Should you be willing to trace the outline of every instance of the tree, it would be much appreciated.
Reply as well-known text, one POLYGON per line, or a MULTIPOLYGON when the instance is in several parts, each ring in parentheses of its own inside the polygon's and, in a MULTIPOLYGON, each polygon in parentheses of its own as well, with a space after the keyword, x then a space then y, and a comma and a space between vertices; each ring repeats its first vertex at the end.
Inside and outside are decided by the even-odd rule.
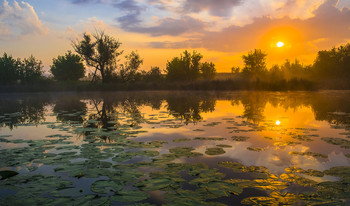
POLYGON ((348 43, 348 44, 340 46, 340 47, 329 50, 319 51, 313 66, 313 69, 315 73, 314 75, 321 79, 329 78, 340 79, 347 79, 347 81, 350 77, 350 71, 349 67, 350 63, 350 43, 348 43))
POLYGON ((274 65, 270 68, 269 73, 270 81, 282 80, 284 77, 282 70, 281 70, 279 65, 274 65))
POLYGON ((73 80, 77 80, 85 76, 85 68, 82 62, 82 60, 80 56, 76 54, 72 54, 70 50, 63 56, 58 56, 57 58, 53 58, 53 65, 52 65, 50 70, 54 77, 56 79, 60 81, 73 80))
POLYGON ((151 70, 145 73, 144 76, 145 81, 147 81, 154 82, 163 80, 163 76, 159 67, 151 67, 151 70))
POLYGON ((205 79, 214 79, 216 75, 215 63, 214 65, 212 62, 208 63, 210 62, 205 62, 203 63, 202 63, 200 68, 202 77, 205 79))
POLYGON ((247 55, 243 55, 242 58, 244 62, 244 67, 242 72, 247 76, 253 78, 257 78, 263 74, 265 71, 266 73, 266 58, 267 54, 263 52, 259 49, 255 49, 253 53, 253 51, 250 51, 247 55))
POLYGON ((143 62, 143 60, 137 52, 133 51, 130 54, 125 57, 126 59, 126 60, 120 72, 120 75, 123 81, 128 82, 132 82, 136 80, 136 75, 138 70, 143 62))
POLYGON ((241 67, 236 66, 238 67, 233 66, 231 69, 231 73, 235 74, 239 74, 241 69, 239 68, 241 67))
POLYGON ((42 79, 42 73, 43 75, 42 67, 43 69, 42 61, 38 60, 32 55, 30 57, 26 59, 26 57, 23 61, 21 65, 20 74, 20 78, 22 82, 34 82, 42 79))
POLYGON ((14 59, 11 55, 7 55, 5 52, 1 58, 0 56, 0 83, 13 83, 20 79, 20 71, 21 63, 20 59, 14 59))
POLYGON ((121 44, 118 40, 116 40, 112 37, 107 35, 102 32, 98 32, 94 35, 91 35, 84 33, 82 40, 78 42, 73 42, 73 46, 76 52, 85 60, 86 64, 90 66, 95 68, 94 76, 93 77, 93 82, 96 77, 96 72, 99 71, 102 78, 102 82, 106 82, 106 77, 108 72, 114 68, 116 68, 117 57, 122 54, 122 51, 118 51, 121 44))
POLYGON ((166 75, 167 79, 172 80, 194 80, 199 78, 200 76, 200 61, 203 57, 201 54, 195 51, 194 50, 192 54, 186 50, 180 55, 182 56, 173 58, 170 62, 168 60, 166 70, 166 75))

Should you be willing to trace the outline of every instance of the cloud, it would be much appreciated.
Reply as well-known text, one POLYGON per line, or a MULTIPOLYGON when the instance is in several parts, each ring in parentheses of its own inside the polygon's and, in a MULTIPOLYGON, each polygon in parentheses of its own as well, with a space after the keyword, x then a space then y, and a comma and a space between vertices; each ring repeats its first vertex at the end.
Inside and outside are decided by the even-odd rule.
POLYGON ((40 35, 46 34, 48 32, 48 28, 42 24, 37 15, 34 9, 30 4, 25 2, 17 3, 17 1, 14 1, 12 6, 5 0, 0 7, 0 25, 1 27, 0 38, 6 38, 21 37, 27 35, 33 34, 40 35))
POLYGON ((146 27, 134 26, 130 26, 126 27, 126 30, 133 32, 141 33, 145 33, 149 34, 153 36, 160 36, 165 35, 176 36, 187 33, 199 33, 204 31, 205 23, 199 20, 195 19, 191 17, 186 16, 179 19, 169 18, 165 18, 158 21, 156 26, 146 27))
POLYGON ((195 38, 179 42, 151 42, 150 45, 157 48, 184 48, 190 47, 195 48, 202 47, 211 50, 227 52, 238 52, 250 50, 267 43, 264 41, 270 41, 269 37, 277 36, 282 38, 287 36, 294 45, 294 49, 299 45, 299 52, 303 44, 313 43, 317 46, 317 42, 321 42, 329 47, 346 42, 350 35, 350 10, 347 8, 340 9, 336 8, 337 0, 328 0, 313 11, 313 17, 305 19, 293 19, 287 15, 282 18, 274 18, 266 16, 253 19, 252 23, 242 26, 238 26, 232 25, 227 27, 220 31, 214 32, 205 31, 202 36, 198 36, 195 38))
POLYGON ((125 15, 118 18, 117 19, 117 20, 123 28, 127 28, 132 27, 135 25, 139 24, 141 21, 139 18, 140 15, 143 8, 138 5, 134 0, 124 0, 124 1, 113 3, 113 6, 118 9, 125 13, 125 15))
POLYGON ((183 10, 187 12, 193 12, 197 13, 205 10, 209 11, 210 14, 214 16, 224 17, 229 16, 231 15, 233 7, 240 5, 241 1, 239 0, 186 0, 183 5, 183 10))

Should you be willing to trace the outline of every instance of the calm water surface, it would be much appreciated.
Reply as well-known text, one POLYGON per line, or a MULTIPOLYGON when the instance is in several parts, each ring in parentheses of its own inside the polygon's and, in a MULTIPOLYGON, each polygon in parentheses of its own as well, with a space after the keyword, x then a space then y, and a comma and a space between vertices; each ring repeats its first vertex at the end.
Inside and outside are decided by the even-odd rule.
POLYGON ((0 183, 0 205, 197 205, 279 205, 350 205, 350 91, 322 91, 317 92, 162 92, 74 93, 25 94, 22 95, 4 94, 0 95, 0 183))

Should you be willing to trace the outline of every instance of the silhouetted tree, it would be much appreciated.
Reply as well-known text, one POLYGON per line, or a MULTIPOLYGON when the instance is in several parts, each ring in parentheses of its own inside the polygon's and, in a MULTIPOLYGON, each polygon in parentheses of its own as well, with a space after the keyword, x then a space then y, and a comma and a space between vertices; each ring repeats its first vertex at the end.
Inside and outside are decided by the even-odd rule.
POLYGON ((298 60, 296 58, 294 62, 292 62, 287 59, 283 65, 281 65, 281 69, 283 73, 284 71, 284 78, 288 79, 299 78, 306 78, 310 77, 311 67, 309 66, 305 66, 298 60))
POLYGON ((11 55, 7 55, 5 52, 1 58, 0 56, 0 83, 13 83, 20 79, 20 71, 21 63, 20 59, 14 59, 11 55))
POLYGON ((80 56, 75 54, 73 54, 69 51, 63 56, 57 56, 59 57, 53 59, 53 65, 52 65, 50 70, 54 77, 56 79, 60 81, 71 80, 77 80, 85 76, 85 68, 82 62, 82 60, 80 56))
POLYGON ((236 68, 235 66, 231 68, 231 73, 235 74, 239 74, 241 69, 239 69, 241 68, 237 66, 236 68))
POLYGON ((122 54, 122 51, 118 51, 121 44, 118 40, 116 40, 112 37, 107 35, 103 32, 99 32, 91 36, 91 35, 84 33, 82 41, 77 42, 73 42, 73 46, 76 52, 85 60, 86 64, 95 68, 94 76, 93 77, 93 82, 95 79, 97 70, 98 72, 99 70, 102 78, 102 82, 106 82, 106 78, 107 74, 117 67, 116 66, 117 57, 122 54))
POLYGON ((166 73, 166 78, 169 80, 194 80, 199 78, 200 76, 200 60, 201 60, 203 56, 199 53, 195 51, 194 50, 192 54, 186 50, 180 55, 182 56, 173 58, 172 60, 167 62, 166 73))
POLYGON ((350 45, 349 43, 344 46, 343 45, 337 48, 334 48, 330 50, 319 51, 313 66, 314 74, 317 77, 321 79, 337 78, 344 79, 349 79, 350 77, 350 45))
POLYGON ((154 82, 158 81, 162 81, 164 78, 159 67, 151 67, 151 70, 145 73, 144 76, 144 80, 147 81, 154 82))
POLYGON ((42 67, 43 69, 42 61, 38 60, 33 56, 31 55, 30 57, 26 59, 26 57, 23 61, 21 65, 20 72, 20 78, 22 82, 34 82, 42 79, 42 73, 43 75, 42 67))
POLYGON ((283 79, 284 77, 283 73, 279 65, 274 65, 270 68, 269 72, 269 76, 271 81, 274 81, 283 79))
POLYGON ((201 64, 200 70, 203 78, 206 79, 214 79, 216 75, 216 71, 215 66, 212 62, 205 62, 201 64))
POLYGON ((130 54, 125 57, 126 59, 126 60, 120 72, 120 75, 123 81, 128 82, 134 82, 136 79, 136 75, 137 77, 138 70, 143 62, 143 60, 137 52, 133 51, 130 54))
POLYGON ((242 58, 244 62, 243 74, 249 77, 253 78, 257 78, 261 76, 262 74, 266 72, 266 58, 267 54, 263 52, 259 49, 255 49, 253 53, 253 51, 250 51, 247 55, 243 55, 242 58))

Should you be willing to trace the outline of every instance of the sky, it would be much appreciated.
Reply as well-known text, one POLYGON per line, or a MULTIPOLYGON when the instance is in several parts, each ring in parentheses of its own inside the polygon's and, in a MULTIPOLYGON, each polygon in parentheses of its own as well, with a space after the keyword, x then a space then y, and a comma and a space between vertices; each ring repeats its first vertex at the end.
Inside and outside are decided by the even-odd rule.
POLYGON ((213 61, 218 72, 230 72, 232 67, 244 65, 241 56, 255 49, 261 49, 267 53, 268 67, 282 63, 287 59, 293 60, 297 59, 306 64, 311 64, 319 50, 330 49, 350 42, 350 0, 26 0, 22 1, 6 0, 0 0, 0 51, 1 55, 5 52, 16 58, 25 58, 32 55, 43 61, 44 69, 48 70, 53 58, 64 54, 69 50, 73 50, 72 42, 80 38, 84 32, 93 33, 101 30, 119 40, 122 44, 121 48, 124 52, 120 59, 121 63, 127 54, 136 49, 144 60, 141 70, 148 70, 153 66, 158 66, 164 70, 167 62, 185 50, 197 50, 204 56, 203 61, 213 61), (275 46, 280 41, 285 44, 281 47, 275 46))

